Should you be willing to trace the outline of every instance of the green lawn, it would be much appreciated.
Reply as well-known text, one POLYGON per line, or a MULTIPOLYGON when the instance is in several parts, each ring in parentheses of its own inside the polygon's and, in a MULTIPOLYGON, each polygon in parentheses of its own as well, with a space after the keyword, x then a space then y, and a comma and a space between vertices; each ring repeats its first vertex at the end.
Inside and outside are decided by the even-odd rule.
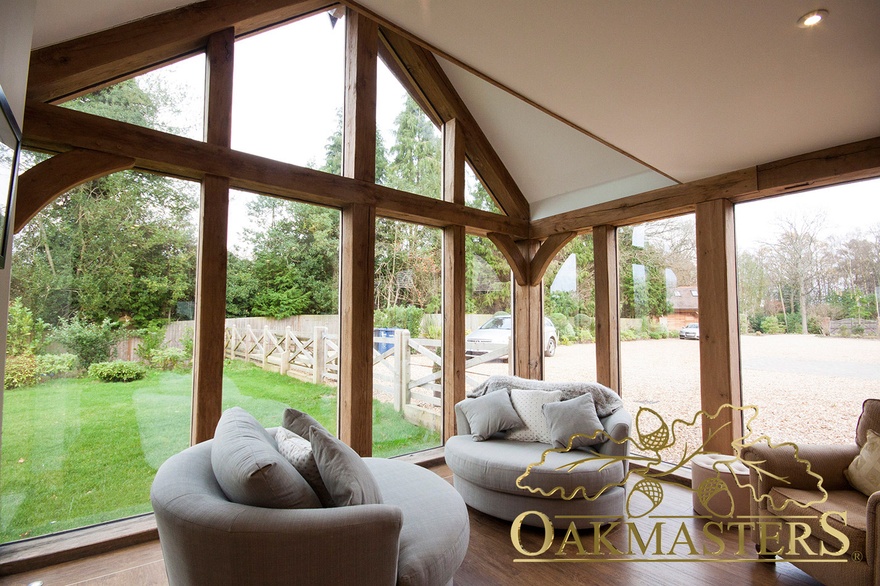
MULTIPOLYGON (((151 372, 144 380, 127 383, 104 383, 89 379, 58 379, 32 387, 6 391, 3 404, 2 459, 0 463, 0 543, 93 524, 149 511, 149 488, 157 467, 171 455, 188 446, 191 411, 191 373, 151 372)), ((265 426, 279 426, 283 409, 290 405, 311 414, 334 433, 336 426, 336 389, 302 382, 240 362, 232 362, 224 369, 223 408, 237 405, 247 409, 265 426)), ((439 435, 404 421, 389 405, 374 402, 374 455, 386 457, 439 445, 439 435)))

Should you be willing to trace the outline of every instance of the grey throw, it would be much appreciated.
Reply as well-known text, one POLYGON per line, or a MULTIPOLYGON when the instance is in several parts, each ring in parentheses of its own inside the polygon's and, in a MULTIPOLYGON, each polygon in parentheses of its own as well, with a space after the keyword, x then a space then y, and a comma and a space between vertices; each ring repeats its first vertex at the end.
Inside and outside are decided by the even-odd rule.
POLYGON ((473 398, 482 396, 490 392, 501 390, 517 389, 550 391, 557 390, 562 391, 562 400, 568 400, 588 393, 592 395, 598 416, 603 418, 610 415, 623 407, 622 400, 613 390, 596 382, 569 382, 565 383, 540 381, 511 376, 497 375, 490 377, 484 382, 467 393, 467 396, 473 398))

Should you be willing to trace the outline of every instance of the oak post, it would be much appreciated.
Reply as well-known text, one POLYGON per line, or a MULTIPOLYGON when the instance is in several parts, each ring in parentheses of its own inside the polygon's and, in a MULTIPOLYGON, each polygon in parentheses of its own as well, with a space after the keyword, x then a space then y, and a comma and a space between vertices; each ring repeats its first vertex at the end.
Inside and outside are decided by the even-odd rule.
POLYGON ((611 226, 598 226, 593 229, 596 305, 596 353, 598 382, 616 391, 621 394, 620 375, 620 360, 618 308, 619 301, 617 247, 616 229, 611 226))
MULTIPOLYGON (((512 336, 515 340, 514 349, 514 375, 534 379, 543 379, 543 331, 542 282, 531 286, 526 278, 526 284, 521 284, 516 280, 513 284, 513 325, 512 336)), ((529 240, 519 244, 521 253, 528 265, 541 246, 537 240, 529 240)))
MULTIPOLYGON (((375 267, 375 232, 376 210, 372 204, 355 203, 343 207, 341 237, 339 400, 339 437, 363 457, 372 454, 373 339, 373 318, 375 267)), ((376 63, 378 36, 376 23, 348 8, 346 12, 346 31, 345 100, 343 154, 343 176, 370 182, 375 181, 375 141, 376 63)))
MULTIPOLYGON (((211 438, 222 411, 222 381, 224 352, 222 341, 224 337, 226 306, 225 302, 227 273, 227 235, 229 196, 229 178, 206 174, 202 184, 200 210, 200 227, 196 287, 196 314, 194 340, 191 443, 195 444, 211 438)), ((234 29, 230 28, 211 35, 208 40, 206 64, 205 136, 207 144, 229 147, 231 139, 231 117, 233 74, 234 29)))
MULTIPOLYGON (((696 234, 700 328, 700 372, 702 409, 712 415, 726 404, 741 406, 740 356, 738 325, 733 203, 721 199, 698 204, 696 208, 696 234)), ((742 436, 742 418, 740 410, 724 409, 714 421, 703 416, 702 432, 707 451, 729 454, 733 454, 732 441, 742 436), (713 430, 719 432, 709 440, 713 430)))
MULTIPOLYGON (((443 231, 443 274, 442 391, 443 442, 456 434, 454 405, 465 398, 465 374, 466 368, 465 335, 465 231, 463 226, 448 226, 443 231)), ((461 124, 454 118, 445 124, 443 130, 444 151, 443 156, 443 200, 464 205, 464 191, 465 139, 461 124)))

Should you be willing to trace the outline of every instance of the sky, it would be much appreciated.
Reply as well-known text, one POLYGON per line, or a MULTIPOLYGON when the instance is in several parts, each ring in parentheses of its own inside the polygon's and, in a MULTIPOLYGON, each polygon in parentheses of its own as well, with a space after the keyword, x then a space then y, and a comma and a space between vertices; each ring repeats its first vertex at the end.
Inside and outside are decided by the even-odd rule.
MULTIPOLYGON (((332 28, 327 14, 321 14, 236 42, 232 142, 234 149, 302 166, 320 166, 324 159, 324 147, 337 126, 337 111, 342 109, 344 84, 344 20, 332 28)), ((880 179, 843 185, 736 205, 736 244, 739 250, 756 250, 762 243, 774 240, 780 217, 824 215, 824 236, 845 236, 859 230, 865 232, 880 224, 880 183, 880 179)), ((148 75, 162 75, 186 97, 178 104, 183 110, 173 123, 179 126, 189 126, 187 136, 201 140, 201 120, 204 82, 204 56, 200 55, 148 75)), ((377 87, 377 125, 388 148, 393 143, 394 119, 403 107, 406 92, 379 59, 377 87)), ((248 225, 246 201, 256 196, 235 191, 231 200, 229 231, 231 245, 241 244, 240 234, 248 225)))

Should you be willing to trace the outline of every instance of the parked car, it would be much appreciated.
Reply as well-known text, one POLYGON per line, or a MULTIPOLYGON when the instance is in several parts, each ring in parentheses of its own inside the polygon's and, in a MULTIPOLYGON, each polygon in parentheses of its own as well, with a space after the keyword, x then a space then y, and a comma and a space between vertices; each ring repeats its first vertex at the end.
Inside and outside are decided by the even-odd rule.
MULTIPOLYGON (((466 337, 466 342, 470 345, 477 344, 476 348, 471 347, 466 350, 467 356, 475 356, 487 353, 491 349, 481 349, 478 344, 509 344, 512 322, 511 316, 507 314, 501 314, 493 317, 482 325, 476 330, 466 337)), ((545 316, 544 321, 544 355, 551 358, 555 353, 557 345, 557 331, 551 320, 545 316)))
POLYGON ((682 328, 679 331, 679 339, 699 339, 699 323, 691 323, 682 328))

